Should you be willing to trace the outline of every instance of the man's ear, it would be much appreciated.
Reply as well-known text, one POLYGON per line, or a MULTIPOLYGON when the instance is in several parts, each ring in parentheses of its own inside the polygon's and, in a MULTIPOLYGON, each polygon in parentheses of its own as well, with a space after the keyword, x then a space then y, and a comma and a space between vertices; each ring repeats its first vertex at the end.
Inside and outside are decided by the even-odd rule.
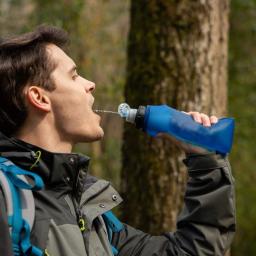
POLYGON ((33 105, 35 108, 44 112, 49 112, 51 109, 51 103, 46 90, 40 87, 36 86, 29 86, 25 91, 25 95, 29 104, 33 105))

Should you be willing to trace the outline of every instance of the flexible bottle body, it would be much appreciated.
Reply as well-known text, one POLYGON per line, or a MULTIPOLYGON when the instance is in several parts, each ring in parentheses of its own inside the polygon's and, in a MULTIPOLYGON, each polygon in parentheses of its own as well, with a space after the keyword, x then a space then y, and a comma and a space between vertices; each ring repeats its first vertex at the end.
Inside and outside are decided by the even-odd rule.
POLYGON ((156 106, 150 105, 146 107, 140 106, 137 112, 135 119, 135 123, 138 128, 141 128, 151 136, 155 136, 159 133, 167 133, 173 136, 179 140, 198 146, 202 147, 211 151, 219 152, 224 154, 230 152, 232 145, 233 141, 234 127, 234 118, 220 118, 218 122, 214 124, 209 127, 206 127, 199 123, 195 122, 191 116, 183 112, 177 110, 166 105, 158 105, 156 106))

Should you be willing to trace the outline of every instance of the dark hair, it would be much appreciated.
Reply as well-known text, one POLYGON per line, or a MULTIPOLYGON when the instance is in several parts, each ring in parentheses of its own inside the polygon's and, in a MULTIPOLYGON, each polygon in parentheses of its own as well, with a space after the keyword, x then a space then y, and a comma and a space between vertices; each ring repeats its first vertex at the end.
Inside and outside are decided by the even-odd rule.
POLYGON ((50 91, 55 89, 55 86, 53 82, 50 78, 50 73, 54 70, 56 65, 47 53, 46 46, 51 43, 63 48, 68 40, 67 33, 61 29, 52 26, 40 25, 35 31, 4 39, 0 39, 0 131, 7 135, 12 135, 19 129, 24 122, 27 116, 27 110, 25 105, 23 92, 26 85, 31 84, 37 85, 50 91))

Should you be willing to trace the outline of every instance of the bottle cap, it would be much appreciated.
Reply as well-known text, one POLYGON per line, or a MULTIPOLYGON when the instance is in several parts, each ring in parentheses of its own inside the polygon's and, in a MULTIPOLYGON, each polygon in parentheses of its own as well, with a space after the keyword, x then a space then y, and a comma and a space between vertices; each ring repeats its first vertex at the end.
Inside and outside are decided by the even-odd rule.
POLYGON ((127 122, 134 123, 135 123, 135 119, 137 111, 137 109, 134 109, 130 108, 130 106, 126 103, 121 103, 118 108, 118 112, 122 118, 125 118, 127 122))

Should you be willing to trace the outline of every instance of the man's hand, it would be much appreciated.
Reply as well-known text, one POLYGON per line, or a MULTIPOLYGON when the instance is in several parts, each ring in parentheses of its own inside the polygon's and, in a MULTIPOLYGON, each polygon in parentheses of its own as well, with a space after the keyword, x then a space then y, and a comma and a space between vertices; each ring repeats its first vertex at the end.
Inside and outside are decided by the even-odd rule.
MULTIPOLYGON (((201 154, 209 152, 209 151, 205 149, 198 146, 193 146, 195 145, 190 144, 180 141, 173 137, 167 134, 163 133, 160 133, 156 136, 159 138, 166 138, 170 140, 179 147, 187 153, 194 153, 201 154)), ((218 122, 218 118, 215 116, 209 116, 203 113, 195 112, 183 112, 185 113, 192 116, 195 122, 197 122, 201 124, 206 127, 209 127, 214 124, 218 122)))

